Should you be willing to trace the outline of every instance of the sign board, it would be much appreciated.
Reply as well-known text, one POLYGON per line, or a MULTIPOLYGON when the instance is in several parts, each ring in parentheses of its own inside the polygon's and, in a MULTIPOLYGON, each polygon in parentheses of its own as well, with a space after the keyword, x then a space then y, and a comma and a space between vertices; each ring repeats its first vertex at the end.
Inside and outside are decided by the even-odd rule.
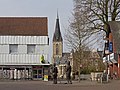
POLYGON ((106 61, 106 57, 103 57, 103 63, 107 62, 106 61))
POLYGON ((48 75, 44 75, 44 81, 48 81, 48 75))
POLYGON ((113 43, 111 42, 109 42, 109 52, 113 52, 113 43))
POLYGON ((112 53, 111 55, 110 53, 110 58, 111 60, 114 59, 114 53, 112 53))
POLYGON ((105 54, 109 54, 109 50, 105 50, 105 54))
POLYGON ((113 63, 117 63, 117 60, 115 59, 118 59, 116 55, 113 53, 110 54, 110 59, 113 63))
POLYGON ((107 55, 107 59, 109 64, 113 64, 112 63, 110 59, 110 55, 107 55))

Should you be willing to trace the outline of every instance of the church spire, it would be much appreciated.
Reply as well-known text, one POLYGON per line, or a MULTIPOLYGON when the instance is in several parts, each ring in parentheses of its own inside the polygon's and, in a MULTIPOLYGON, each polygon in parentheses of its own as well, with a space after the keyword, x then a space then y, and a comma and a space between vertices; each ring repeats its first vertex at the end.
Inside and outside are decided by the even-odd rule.
POLYGON ((59 19, 58 10, 57 8, 57 19, 59 19))
POLYGON ((57 12, 57 16, 56 23, 55 30, 53 38, 53 41, 61 41, 62 43, 62 36, 60 30, 59 18, 58 13, 58 9, 57 12))

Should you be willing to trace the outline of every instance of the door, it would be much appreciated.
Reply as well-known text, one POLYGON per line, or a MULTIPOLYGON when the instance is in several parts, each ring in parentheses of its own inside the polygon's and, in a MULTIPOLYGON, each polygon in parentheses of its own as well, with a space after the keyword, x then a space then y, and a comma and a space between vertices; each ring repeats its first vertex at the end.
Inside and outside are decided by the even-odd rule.
POLYGON ((42 67, 38 66, 34 67, 33 68, 33 78, 36 79, 42 79, 43 77, 43 72, 42 67))

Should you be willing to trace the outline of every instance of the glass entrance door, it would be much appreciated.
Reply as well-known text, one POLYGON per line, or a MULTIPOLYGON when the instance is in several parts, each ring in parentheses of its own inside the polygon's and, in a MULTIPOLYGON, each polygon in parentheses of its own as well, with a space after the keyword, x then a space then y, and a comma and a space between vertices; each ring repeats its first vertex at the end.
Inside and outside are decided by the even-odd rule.
POLYGON ((37 67, 33 68, 33 78, 36 79, 42 79, 43 77, 43 72, 42 67, 40 68, 41 67, 37 67))

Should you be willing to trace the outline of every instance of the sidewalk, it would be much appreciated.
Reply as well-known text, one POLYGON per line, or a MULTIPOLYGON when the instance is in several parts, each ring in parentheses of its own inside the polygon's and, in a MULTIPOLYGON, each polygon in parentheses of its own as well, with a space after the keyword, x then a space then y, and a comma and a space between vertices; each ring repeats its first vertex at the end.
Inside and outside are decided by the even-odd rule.
MULTIPOLYGON (((11 83, 12 84, 26 84, 26 83, 30 84, 34 84, 47 85, 54 85, 67 86, 82 86, 80 85, 85 86, 89 86, 93 85, 91 86, 98 85, 104 85, 102 83, 98 83, 97 81, 83 80, 79 81, 81 82, 77 81, 72 81, 72 84, 67 84, 67 81, 65 80, 61 81, 57 81, 57 84, 53 84, 53 81, 46 81, 32 80, 0 80, 0 84, 7 84, 11 83)), ((111 83, 111 82, 110 81, 110 83, 111 83)))
POLYGON ((44 81, 34 80, 28 81, 22 80, 16 81, 18 80, 14 81, 15 80, 11 81, 10 80, 8 81, 0 81, 0 90, 17 90, 15 89, 20 90, 119 90, 120 84, 120 80, 111 81, 110 83, 105 84, 94 82, 95 81, 81 80, 80 82, 76 81, 72 81, 74 82, 71 84, 66 84, 65 85, 66 81, 62 81, 61 84, 58 80, 58 84, 53 84, 53 81, 44 81))

